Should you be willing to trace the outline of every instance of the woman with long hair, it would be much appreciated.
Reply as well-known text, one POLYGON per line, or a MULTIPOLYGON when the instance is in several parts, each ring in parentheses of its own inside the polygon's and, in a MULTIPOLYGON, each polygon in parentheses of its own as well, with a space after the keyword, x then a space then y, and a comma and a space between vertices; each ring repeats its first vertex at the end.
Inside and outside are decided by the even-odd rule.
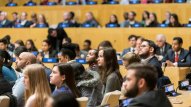
POLYGON ((48 81, 46 75, 45 70, 43 66, 39 64, 32 64, 27 66, 26 66, 23 71, 24 76, 23 80, 25 87, 25 107, 43 107, 45 106, 46 102, 51 94, 51 92, 48 81))
POLYGON ((41 25, 42 28, 47 27, 49 27, 49 25, 46 21, 46 19, 44 15, 45 14, 39 14, 38 19, 38 21, 29 27, 33 28, 36 27, 40 27, 41 25))
POLYGON ((86 107, 94 107, 100 105, 102 101, 103 97, 102 93, 101 92, 103 85, 101 81, 100 82, 100 77, 98 73, 96 72, 98 71, 94 71, 87 69, 86 71, 84 67, 81 63, 75 62, 74 63, 70 63, 70 64, 72 67, 74 71, 76 84, 78 89, 79 89, 82 94, 83 97, 88 97, 88 102, 86 107))
POLYGON ((179 23, 178 16, 175 14, 171 14, 170 19, 169 27, 181 27, 183 26, 179 23))
POLYGON ((30 40, 27 40, 25 45, 27 49, 29 52, 38 51, 32 39, 28 39, 30 40))
POLYGON ((104 95, 109 92, 111 92, 117 90, 121 90, 121 88, 123 80, 122 76, 119 70, 119 65, 118 63, 115 49, 111 48, 104 48, 99 51, 98 60, 97 58, 98 62, 98 71, 100 75, 102 83, 103 83, 102 94, 104 95))
POLYGON ((13 60, 11 56, 9 55, 7 51, 3 50, 0 50, 0 57, 2 57, 3 61, 3 63, 2 72, 4 76, 9 82, 12 81, 16 81, 17 80, 17 76, 14 69, 12 67, 13 60))
POLYGON ((110 24, 117 24, 117 27, 121 27, 120 26, 118 23, 118 19, 116 15, 112 14, 110 17, 110 22, 105 25, 110 24))
POLYGON ((149 12, 148 11, 144 11, 142 15, 142 22, 141 22, 144 26, 145 27, 146 27, 146 23, 148 23, 149 19, 149 12))
POLYGON ((76 87, 75 79, 74 74, 74 72, 71 66, 70 65, 70 64, 65 63, 67 64, 59 63, 61 64, 56 64, 53 69, 52 73, 50 75, 50 83, 56 85, 58 89, 53 92, 52 95, 53 95, 60 92, 66 92, 74 95, 75 97, 76 98, 81 97, 81 93, 79 91, 76 87))
POLYGON ((157 27, 158 23, 159 24, 157 20, 156 14, 154 13, 150 13, 149 18, 149 20, 146 24, 147 27, 157 27))
POLYGON ((85 18, 86 16, 86 21, 80 26, 83 27, 83 25, 89 24, 93 27, 98 27, 99 24, 96 20, 93 15, 93 13, 89 12, 87 14, 86 12, 85 18))

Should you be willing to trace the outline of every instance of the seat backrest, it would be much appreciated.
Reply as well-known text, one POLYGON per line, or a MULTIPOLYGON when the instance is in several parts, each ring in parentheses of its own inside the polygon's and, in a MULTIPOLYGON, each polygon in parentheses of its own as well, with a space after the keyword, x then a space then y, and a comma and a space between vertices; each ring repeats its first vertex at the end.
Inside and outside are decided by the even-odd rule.
POLYGON ((81 107, 86 107, 88 102, 88 98, 86 97, 79 97, 81 98, 76 98, 76 99, 78 102, 80 106, 81 107))
POLYGON ((114 107, 118 105, 119 104, 119 100, 121 93, 120 91, 116 90, 117 91, 110 92, 105 94, 105 95, 102 101, 101 105, 108 104, 110 104, 110 107, 114 107))
POLYGON ((0 96, 0 107, 9 107, 10 105, 10 98, 8 96, 2 95, 4 96, 0 96))

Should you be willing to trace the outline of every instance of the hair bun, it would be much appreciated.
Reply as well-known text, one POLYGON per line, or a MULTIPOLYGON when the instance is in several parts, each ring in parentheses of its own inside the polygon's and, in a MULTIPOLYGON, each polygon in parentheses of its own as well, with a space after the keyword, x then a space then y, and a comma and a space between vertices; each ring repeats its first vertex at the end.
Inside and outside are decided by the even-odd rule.
POLYGON ((73 50, 75 50, 75 46, 76 48, 75 44, 71 43, 64 43, 62 46, 62 48, 73 50))

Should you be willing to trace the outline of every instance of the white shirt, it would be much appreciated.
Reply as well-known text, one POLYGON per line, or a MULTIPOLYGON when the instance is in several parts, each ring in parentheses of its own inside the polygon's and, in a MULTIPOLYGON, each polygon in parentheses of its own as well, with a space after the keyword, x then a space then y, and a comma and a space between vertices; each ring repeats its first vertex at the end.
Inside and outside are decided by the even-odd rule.
POLYGON ((141 59, 141 63, 145 63, 149 61, 153 56, 151 56, 145 59, 141 59))
POLYGON ((132 46, 130 51, 133 52, 134 49, 134 54, 137 50, 137 48, 134 48, 132 46))
MULTIPOLYGON (((176 58, 176 54, 178 53, 178 59, 181 52, 181 50, 177 52, 176 53, 175 51, 175 56, 176 58)), ((178 62, 173 63, 174 66, 177 67, 178 67, 178 62)), ((174 58, 174 59, 175 59, 175 58, 174 58)))
POLYGON ((0 23, 3 25, 6 23, 6 20, 5 20, 0 23))
POLYGON ((28 21, 26 20, 22 21, 21 20, 21 25, 26 25, 24 24, 28 21))
POLYGON ((44 58, 49 58, 49 50, 46 54, 44 51, 44 58))

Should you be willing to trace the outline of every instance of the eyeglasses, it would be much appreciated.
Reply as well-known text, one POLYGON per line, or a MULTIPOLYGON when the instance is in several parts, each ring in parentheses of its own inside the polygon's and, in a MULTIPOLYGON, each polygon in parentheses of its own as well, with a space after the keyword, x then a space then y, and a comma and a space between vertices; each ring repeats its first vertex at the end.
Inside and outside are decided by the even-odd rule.
POLYGON ((140 48, 150 47, 151 46, 145 45, 141 45, 140 48))

